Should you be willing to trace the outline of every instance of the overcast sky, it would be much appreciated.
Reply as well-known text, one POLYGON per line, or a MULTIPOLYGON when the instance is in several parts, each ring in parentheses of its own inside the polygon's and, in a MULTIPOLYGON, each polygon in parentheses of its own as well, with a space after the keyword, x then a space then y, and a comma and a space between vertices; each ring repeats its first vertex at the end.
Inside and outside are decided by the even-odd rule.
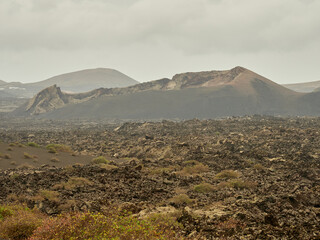
POLYGON ((179 72, 229 69, 235 66, 243 66, 279 83, 302 82, 320 80, 320 0, 166 0, 0 0, 0 79, 8 81, 34 82, 64 73, 83 69, 103 67, 116 69, 139 81, 147 81, 172 76, 179 72))

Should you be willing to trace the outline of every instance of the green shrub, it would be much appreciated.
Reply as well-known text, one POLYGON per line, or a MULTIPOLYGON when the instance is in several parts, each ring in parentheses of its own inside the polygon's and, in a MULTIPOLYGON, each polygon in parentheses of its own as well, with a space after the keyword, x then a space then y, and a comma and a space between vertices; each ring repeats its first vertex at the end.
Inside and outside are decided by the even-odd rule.
POLYGON ((200 162, 195 160, 187 160, 189 161, 184 161, 183 164, 186 165, 195 165, 200 164, 200 162))
POLYGON ((54 240, 67 239, 132 239, 148 239, 152 240, 159 239, 180 239, 172 228, 171 222, 155 222, 151 220, 141 220, 131 215, 122 215, 116 212, 109 212, 106 216, 99 213, 92 213, 88 212, 86 213, 73 213, 60 215, 59 217, 47 219, 42 226, 35 231, 30 240, 45 240, 50 239, 54 240))
POLYGON ((189 175, 198 174, 200 173, 209 171, 209 167, 201 163, 198 163, 198 164, 187 166, 183 168, 179 173, 178 171, 178 174, 183 175, 189 175))
POLYGON ((109 161, 104 157, 103 156, 99 156, 99 157, 93 159, 90 161, 94 164, 107 164, 111 162, 109 161))
POLYGON ((60 144, 48 144, 46 147, 46 148, 50 153, 50 149, 51 151, 55 151, 55 153, 59 151, 60 152, 72 152, 71 148, 69 146, 60 144))
POLYGON ((99 167, 107 170, 117 169, 118 167, 114 165, 106 164, 99 164, 99 167))
POLYGON ((37 211, 26 208, 22 206, 2 206, 0 211, 2 215, 2 219, 0 222, 0 237, 4 239, 10 239, 14 240, 27 239, 33 234, 34 230, 38 228, 41 224, 43 219, 46 218, 42 214, 37 211))
POLYGON ((4 205, 5 206, 0 206, 0 220, 2 220, 7 217, 10 216, 14 215, 13 214, 13 210, 10 206, 4 205))
POLYGON ((223 182, 218 185, 219 188, 231 188, 240 189, 251 188, 255 186, 255 184, 251 182, 244 181, 235 179, 231 180, 227 181, 229 182, 223 182))
POLYGON ((241 175, 237 172, 232 170, 223 170, 223 171, 219 173, 214 177, 217 179, 232 179, 237 178, 241 175))
POLYGON ((57 151, 54 147, 51 147, 47 148, 49 153, 57 153, 57 151))
POLYGON ((24 152, 24 158, 27 159, 33 159, 33 157, 29 154, 26 152, 24 152))
POLYGON ((188 205, 192 203, 193 203, 194 200, 190 199, 186 194, 181 194, 177 195, 170 199, 170 202, 175 204, 178 205, 188 205))
POLYGON ((55 191, 47 190, 40 190, 39 193, 39 195, 45 199, 47 199, 51 201, 59 202, 59 193, 55 191))
POLYGON ((59 183, 61 184, 57 184, 52 188, 57 189, 65 189, 70 190, 74 189, 78 187, 90 186, 94 184, 94 183, 87 179, 82 177, 71 177, 67 182, 59 183))
POLYGON ((215 187, 212 185, 208 183, 201 183, 201 184, 194 186, 194 191, 201 193, 206 193, 211 192, 215 190, 215 187))
POLYGON ((27 145, 31 147, 34 147, 39 148, 40 147, 37 143, 33 142, 28 142, 27 145))

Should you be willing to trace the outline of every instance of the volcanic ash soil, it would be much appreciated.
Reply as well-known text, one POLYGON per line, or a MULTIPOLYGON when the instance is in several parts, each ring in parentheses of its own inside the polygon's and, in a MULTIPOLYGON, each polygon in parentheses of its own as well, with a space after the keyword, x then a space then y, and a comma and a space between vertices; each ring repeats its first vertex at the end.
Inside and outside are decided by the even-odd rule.
MULTIPOLYGON (((13 165, 4 167, 0 174, 0 203, 23 202, 30 207, 37 207, 49 215, 55 215, 65 211, 75 210, 86 211, 102 211, 112 205, 125 209, 142 218, 153 213, 175 215, 177 220, 183 225, 182 234, 187 237, 200 236, 205 239, 320 239, 320 233, 320 130, 320 118, 277 118, 256 116, 218 120, 192 120, 180 122, 163 121, 157 122, 106 124, 94 125, 86 124, 79 128, 56 128, 40 126, 36 128, 23 126, 12 128, 4 128, 6 123, 1 122, 0 138, 5 151, 11 142, 25 144, 29 142, 35 142, 41 146, 40 151, 49 143, 58 143, 70 146, 76 155, 85 157, 82 163, 72 162, 62 166, 51 161, 46 165, 23 168, 13 165), (98 156, 103 156, 108 160, 103 163, 93 163, 89 160, 98 156)), ((15 150, 20 157, 22 150, 17 146, 13 146, 12 157, 15 150)), ((60 158, 65 162, 74 156, 69 154, 60 158)), ((0 161, 9 161, 2 151, 0 161)), ((45 158, 47 152, 40 156, 45 158)))

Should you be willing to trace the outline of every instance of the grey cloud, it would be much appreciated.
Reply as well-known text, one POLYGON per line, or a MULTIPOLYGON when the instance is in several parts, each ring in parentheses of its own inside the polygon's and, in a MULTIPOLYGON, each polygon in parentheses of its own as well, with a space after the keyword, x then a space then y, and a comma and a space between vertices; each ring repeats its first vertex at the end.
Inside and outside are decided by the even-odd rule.
MULTIPOLYGON (((288 77, 280 71, 288 71, 304 63, 309 75, 308 80, 318 79, 317 70, 312 70, 317 57, 320 53, 320 1, 309 0, 180 0, 15 0, 0 1, 0 78, 7 80, 6 76, 23 79, 33 73, 39 81, 43 76, 50 77, 51 74, 91 67, 103 66, 116 68, 140 80, 148 80, 171 75, 180 71, 191 71, 229 68, 235 65, 243 65, 263 72, 264 68, 276 73, 275 80, 288 77), (280 59, 286 70, 282 70, 274 58, 280 59), (13 70, 16 66, 20 67, 21 73, 13 70), (40 65, 43 72, 36 72, 40 65)), ((291 76, 298 78, 293 71, 291 76)))
POLYGON ((228 51, 237 52, 258 51, 262 49, 279 50, 300 48, 319 40, 320 18, 320 1, 287 0, 281 1, 276 0, 264 1, 245 0, 241 1, 231 0, 220 1, 200 0, 167 0, 107 1, 95 0, 91 1, 81 0, 65 0, 61 1, 37 0, 25 0, 19 4, 6 1, 0 3, 1 18, 0 35, 0 43, 2 47, 22 50, 30 48, 66 49, 93 48, 108 48, 141 42, 147 44, 165 44, 181 50, 186 53, 199 54, 210 51, 228 51))

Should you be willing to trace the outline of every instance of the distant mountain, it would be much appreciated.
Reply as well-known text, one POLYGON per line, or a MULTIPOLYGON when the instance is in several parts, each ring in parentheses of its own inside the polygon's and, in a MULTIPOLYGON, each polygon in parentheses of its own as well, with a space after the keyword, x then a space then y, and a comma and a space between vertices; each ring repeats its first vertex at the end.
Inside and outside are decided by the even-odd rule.
POLYGON ((14 95, 2 90, 0 86, 0 99, 12 98, 16 98, 15 97, 14 95))
POLYGON ((95 69, 90 69, 69 73, 53 77, 43 81, 29 84, 27 85, 42 89, 55 84, 59 86, 63 90, 77 93, 81 92, 85 92, 99 88, 106 88, 125 87, 139 83, 139 82, 118 71, 113 69, 103 68, 99 68, 95 69))
POLYGON ((0 85, 6 84, 6 82, 2 80, 0 80, 0 85))
POLYGON ((177 74, 171 79, 164 79, 137 84, 126 88, 102 88, 80 94, 70 94, 62 92, 56 85, 39 93, 28 104, 17 110, 14 114, 29 114, 52 119, 170 119, 209 118, 257 114, 280 115, 320 115, 320 93, 305 94, 295 92, 271 81, 247 69, 241 67, 237 67, 230 70, 222 71, 213 71, 177 74))
POLYGON ((59 75, 40 82, 30 83, 25 84, 18 82, 7 83, 1 84, 1 88, 4 88, 0 94, 6 92, 16 97, 22 97, 31 98, 36 94, 43 89, 56 84, 60 86, 62 90, 75 93, 84 92, 99 88, 104 88, 125 87, 139 83, 137 81, 116 70, 105 68, 98 68, 96 69, 90 69, 59 75))
POLYGON ((315 81, 311 82, 300 83, 290 84, 284 84, 283 86, 297 92, 301 92, 308 93, 313 92, 315 89, 320 87, 320 81, 315 81))
POLYGON ((320 87, 315 89, 314 90, 313 92, 320 92, 320 87))

